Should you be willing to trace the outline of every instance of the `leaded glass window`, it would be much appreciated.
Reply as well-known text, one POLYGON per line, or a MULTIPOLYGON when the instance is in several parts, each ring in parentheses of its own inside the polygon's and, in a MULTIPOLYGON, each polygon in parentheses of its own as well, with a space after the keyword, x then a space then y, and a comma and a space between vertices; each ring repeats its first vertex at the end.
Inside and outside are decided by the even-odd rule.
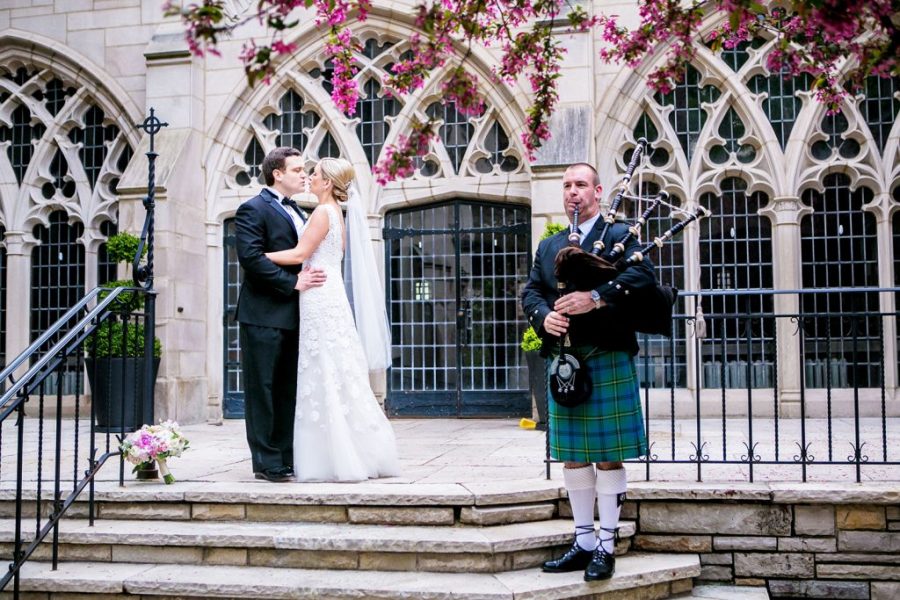
MULTIPOLYGON (((98 248, 97 269, 97 284, 101 286, 105 284, 119 279, 118 274, 118 263, 110 259, 107 253, 107 245, 104 241, 98 248)), ((118 229, 116 223, 109 221, 104 221, 100 227, 100 231, 106 239, 118 233, 118 229)))
POLYGON ((92 188, 96 185, 97 180, 106 158, 111 143, 115 140, 119 133, 118 128, 111 124, 104 125, 104 112, 96 106, 91 106, 84 115, 84 127, 75 128, 69 133, 71 141, 80 145, 79 154, 85 173, 92 188))
POLYGON ((45 182, 41 188, 42 195, 47 199, 53 198, 58 192, 67 198, 71 198, 75 195, 76 189, 75 183, 68 171, 68 163, 60 149, 57 150, 50 164, 50 173, 52 177, 51 181, 45 182))
POLYGON ((34 97, 39 100, 43 100, 48 112, 55 117, 61 110, 65 104, 68 98, 73 96, 77 90, 73 87, 68 87, 60 80, 55 78, 48 82, 44 91, 38 91, 34 93, 34 97))
POLYGON ((242 186, 249 185, 254 179, 262 184, 266 183, 261 179, 261 165, 265 156, 265 152, 254 135, 249 143, 244 155, 244 161, 248 168, 246 171, 241 171, 237 174, 236 179, 237 183, 242 186))
POLYGON ((358 137, 366 154, 370 166, 377 162, 390 129, 390 123, 384 118, 396 116, 399 111, 399 104, 394 98, 381 94, 381 87, 377 80, 373 78, 365 82, 357 106, 357 111, 360 121, 356 129, 358 137))
POLYGON ((712 85, 700 86, 701 76, 700 72, 689 64, 681 81, 676 85, 674 90, 666 94, 657 93, 655 97, 658 104, 662 106, 672 106, 673 110, 669 111, 669 118, 689 163, 692 157, 704 125, 708 116, 702 105, 715 102, 720 95, 719 90, 712 85))
POLYGON ((34 151, 34 142, 41 139, 45 131, 45 127, 41 123, 31 124, 32 118, 30 110, 23 104, 12 111, 11 119, 12 127, 10 128, 0 126, 0 141, 10 142, 7 151, 9 160, 20 186, 34 151))
POLYGON ((864 92, 865 96, 859 104, 859 109, 864 118, 879 149, 883 153, 886 142, 895 122, 900 105, 897 95, 900 90, 900 77, 886 78, 871 76, 866 79, 864 92))
MULTIPOLYGON (((32 250, 31 283, 31 340, 35 339, 48 329, 71 307, 83 297, 85 290, 84 272, 85 264, 84 246, 77 241, 84 231, 81 223, 69 224, 65 211, 55 211, 50 215, 49 226, 38 225, 34 228, 33 235, 41 243, 32 250)), ((74 393, 80 388, 81 372, 74 363, 61 368, 64 394, 74 393)), ((56 340, 50 339, 39 351, 44 353, 56 340)))
POLYGON ((476 162, 476 170, 481 173, 491 173, 496 165, 501 171, 506 172, 514 171, 518 167, 519 163, 518 159, 513 156, 506 155, 506 151, 510 148, 510 141, 506 132, 499 122, 494 122, 487 132, 484 142, 485 149, 489 154, 489 158, 479 158, 476 162))
MULTIPOLYGON (((133 151, 130 145, 126 143, 120 154, 116 164, 116 169, 118 173, 124 173, 133 155, 133 151)), ((114 195, 117 194, 117 186, 120 180, 119 177, 112 177, 109 182, 109 187, 110 193, 114 195)))
MULTIPOLYGON (((0 365, 6 366, 5 354, 6 346, 6 293, 7 289, 6 272, 7 254, 5 244, 5 228, 0 224, 0 365)), ((3 389, 3 382, 0 382, 0 389, 3 389)))
MULTIPOLYGON (((699 259, 701 270, 701 289, 721 291, 760 290, 773 288, 771 225, 769 219, 758 216, 757 211, 768 203, 768 198, 762 193, 746 194, 747 184, 742 179, 729 178, 722 181, 720 196, 708 192, 701 197, 700 204, 709 209, 713 214, 700 222, 699 259)), ((773 386, 775 363, 775 325, 772 294, 748 295, 705 296, 702 302, 707 328, 707 336, 702 347, 703 357, 703 382, 705 387, 753 388, 773 386)))
POLYGON ((241 406, 243 391, 239 326, 235 319, 243 272, 238 261, 235 231, 235 219, 225 219, 223 224, 224 240, 223 266, 224 300, 224 338, 223 342, 224 408, 227 417, 239 417, 244 415, 241 406))
POLYGON ((430 105, 426 111, 429 117, 440 122, 439 136, 454 168, 454 173, 459 173, 461 164, 470 143, 474 129, 467 116, 457 110, 455 102, 444 104, 436 102, 430 105))
POLYGON ((809 89, 811 80, 808 74, 795 77, 786 77, 781 73, 774 73, 767 76, 757 75, 748 82, 749 89, 756 94, 766 94, 762 104, 769 121, 783 149, 786 144, 803 104, 796 92, 809 89))
POLYGON ((749 163, 754 161, 756 157, 756 149, 750 144, 738 142, 745 134, 745 127, 743 121, 731 106, 719 126, 718 135, 725 140, 724 145, 714 145, 710 151, 710 159, 717 164, 723 164, 727 162, 733 157, 740 163, 749 163))
POLYGON ((812 144, 812 155, 819 160, 829 160, 836 152, 841 158, 850 159, 858 155, 860 151, 860 144, 852 138, 846 138, 842 135, 847 131, 849 124, 843 111, 832 115, 826 115, 821 122, 821 130, 829 137, 825 140, 818 141, 812 144))
MULTIPOLYGON (((808 189, 803 195, 804 203, 813 208, 815 212, 801 220, 802 282, 804 288, 851 288, 878 285, 876 224, 874 214, 862 211, 862 206, 873 198, 873 192, 864 186, 851 191, 849 177, 843 174, 830 174, 823 179, 824 193, 808 189)), ((874 293, 842 291, 804 295, 802 301, 804 342, 803 346, 805 382, 807 387, 866 387, 880 385, 880 326, 878 295, 874 293)))
POLYGON ((279 132, 276 138, 276 147, 289 146, 303 152, 308 142, 307 131, 313 129, 319 121, 319 115, 308 109, 304 108, 304 99, 295 90, 290 90, 282 96, 279 103, 280 113, 276 115, 269 115, 263 121, 268 129, 279 132))
MULTIPOLYGON (((648 155, 650 165, 657 167, 661 167, 665 165, 669 162, 669 152, 664 148, 655 146, 654 143, 658 138, 659 134, 656 126, 650 116, 646 112, 641 115, 633 132, 635 140, 645 139, 649 142, 648 155)), ((632 156, 633 149, 629 149, 625 154, 623 158, 625 165, 629 164, 632 156)))
MULTIPOLYGON (((682 387, 686 385, 687 368, 685 354, 686 320, 676 318, 673 322, 673 334, 671 338, 640 335, 642 351, 638 358, 638 373, 642 386, 654 388, 682 387)), ((683 238, 679 237, 648 253, 648 257, 654 264, 658 281, 662 284, 684 289, 685 252, 683 238)), ((645 243, 662 234, 677 223, 681 216, 668 206, 660 206, 648 219, 641 234, 641 241, 645 243)), ((653 182, 644 182, 640 188, 642 198, 653 198, 659 191, 659 185, 653 182)), ((684 314, 684 299, 676 303, 672 314, 684 314)), ((680 207, 683 201, 677 196, 673 195, 666 201, 673 206, 680 207)), ((634 220, 644 207, 636 206, 629 218, 634 220)))
POLYGON ((751 56, 747 50, 751 47, 755 49, 761 47, 765 42, 760 38, 755 38, 751 40, 742 41, 731 48, 723 48, 720 54, 720 58, 735 72, 739 71, 751 56))

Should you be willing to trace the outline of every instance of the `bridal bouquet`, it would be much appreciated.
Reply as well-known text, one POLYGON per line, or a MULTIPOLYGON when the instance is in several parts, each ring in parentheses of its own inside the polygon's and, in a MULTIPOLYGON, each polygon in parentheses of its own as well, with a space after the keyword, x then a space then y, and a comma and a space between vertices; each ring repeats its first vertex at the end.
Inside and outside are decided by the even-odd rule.
POLYGON ((135 465, 134 472, 155 462, 159 465, 159 471, 162 475, 166 484, 171 484, 176 480, 168 468, 166 462, 168 458, 180 456, 189 447, 189 440, 183 436, 177 423, 170 420, 154 425, 145 425, 139 430, 129 434, 121 444, 120 449, 127 460, 135 465))

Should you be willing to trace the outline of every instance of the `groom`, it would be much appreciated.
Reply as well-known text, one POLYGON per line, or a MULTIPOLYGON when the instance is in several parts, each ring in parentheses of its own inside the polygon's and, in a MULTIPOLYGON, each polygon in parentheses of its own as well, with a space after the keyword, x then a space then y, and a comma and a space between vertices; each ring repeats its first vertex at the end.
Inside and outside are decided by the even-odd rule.
POLYGON ((238 258, 244 273, 237 309, 237 319, 240 324, 241 359, 245 400, 245 425, 255 478, 274 482, 289 481, 293 475, 293 431, 297 381, 298 339, 298 292, 324 284, 326 274, 318 269, 301 269, 300 265, 283 267, 274 264, 263 255, 267 252, 296 247, 305 218, 291 197, 305 189, 306 177, 300 152, 292 147, 280 147, 273 150, 264 158, 261 169, 267 187, 238 208, 235 219, 238 258))

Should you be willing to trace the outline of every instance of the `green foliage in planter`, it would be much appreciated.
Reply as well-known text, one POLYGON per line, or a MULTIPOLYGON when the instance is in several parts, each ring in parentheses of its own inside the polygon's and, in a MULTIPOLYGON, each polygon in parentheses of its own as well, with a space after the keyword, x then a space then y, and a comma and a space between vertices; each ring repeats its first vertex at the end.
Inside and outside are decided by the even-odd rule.
MULTIPOLYGON (((540 350, 542 346, 542 341, 533 328, 530 325, 523 333, 522 340, 520 345, 524 352, 535 352, 540 350)), ((546 239, 567 228, 566 224, 550 222, 548 221, 542 234, 540 240, 546 239)))
MULTIPOLYGON (((128 322, 127 333, 127 340, 125 327, 121 321, 116 319, 104 321, 95 333, 88 337, 85 347, 93 358, 109 357, 144 357, 144 325, 128 322)), ((154 358, 161 358, 161 341, 155 337, 153 354, 154 358)))
MULTIPOLYGON (((123 262, 130 265, 134 259, 136 253, 140 243, 140 238, 130 233, 124 232, 109 237, 106 243, 106 248, 107 256, 112 260, 116 262, 123 262)), ((143 247, 142 257, 146 255, 147 247, 143 247)))
MULTIPOLYGON (((110 307, 115 312, 129 313, 134 311, 143 309, 144 303, 144 298, 143 294, 123 290, 110 307)), ((101 285, 106 288, 131 287, 135 285, 133 279, 124 279, 108 282, 101 285)), ((99 295, 99 300, 103 300, 111 292, 101 291, 99 295)))

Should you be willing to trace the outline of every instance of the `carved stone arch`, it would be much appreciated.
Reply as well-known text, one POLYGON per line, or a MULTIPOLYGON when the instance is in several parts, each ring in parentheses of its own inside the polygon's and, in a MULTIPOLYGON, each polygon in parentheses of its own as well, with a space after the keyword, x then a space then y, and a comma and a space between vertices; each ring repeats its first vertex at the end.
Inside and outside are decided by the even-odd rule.
MULTIPOLYGON (((49 164, 59 148, 71 150, 72 143, 66 136, 71 129, 83 123, 77 113, 93 105, 104 112, 105 121, 115 125, 119 131, 115 145, 105 158, 106 163, 116 160, 124 142, 136 149, 140 137, 134 125, 142 116, 125 90, 101 68, 84 56, 54 40, 33 33, 8 30, 0 38, 0 63, 14 70, 21 67, 37 69, 35 74, 16 95, 17 102, 28 107, 33 122, 38 122, 46 128, 41 138, 43 142, 36 145, 20 184, 4 186, 6 229, 20 229, 29 233, 35 224, 48 225, 45 214, 49 215, 53 206, 66 210, 71 220, 74 215, 86 226, 86 232, 110 215, 109 209, 96 215, 90 200, 97 191, 79 190, 72 201, 60 202, 58 198, 44 199, 35 184, 48 178, 49 164), (32 93, 41 89, 39 82, 46 84, 57 78, 65 84, 76 88, 58 114, 50 114, 43 101, 33 97, 32 93)), ((10 174, 5 172, 0 175, 5 181, 10 174)))

